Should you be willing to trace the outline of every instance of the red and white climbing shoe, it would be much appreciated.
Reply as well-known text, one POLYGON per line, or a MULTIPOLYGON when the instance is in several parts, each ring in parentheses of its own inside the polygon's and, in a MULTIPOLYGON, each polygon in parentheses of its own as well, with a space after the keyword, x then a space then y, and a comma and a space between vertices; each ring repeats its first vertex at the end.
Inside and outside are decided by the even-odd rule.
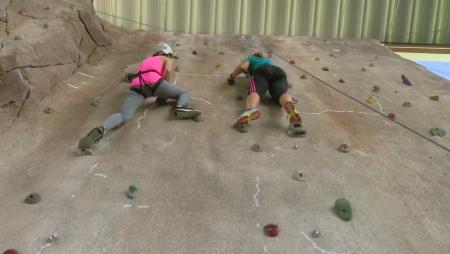
POLYGON ((242 126, 247 126, 252 121, 259 119, 261 115, 261 113, 258 109, 254 108, 247 110, 235 121, 233 127, 238 128, 242 128, 242 126))

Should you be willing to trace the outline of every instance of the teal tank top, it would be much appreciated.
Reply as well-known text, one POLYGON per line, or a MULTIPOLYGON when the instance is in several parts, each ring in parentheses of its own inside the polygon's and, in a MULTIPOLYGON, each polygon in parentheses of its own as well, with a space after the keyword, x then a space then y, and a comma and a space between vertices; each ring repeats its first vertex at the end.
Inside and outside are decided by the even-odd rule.
POLYGON ((258 68, 263 65, 272 65, 272 61, 270 59, 263 57, 251 56, 244 60, 250 63, 249 71, 250 69, 250 74, 251 74, 258 68))

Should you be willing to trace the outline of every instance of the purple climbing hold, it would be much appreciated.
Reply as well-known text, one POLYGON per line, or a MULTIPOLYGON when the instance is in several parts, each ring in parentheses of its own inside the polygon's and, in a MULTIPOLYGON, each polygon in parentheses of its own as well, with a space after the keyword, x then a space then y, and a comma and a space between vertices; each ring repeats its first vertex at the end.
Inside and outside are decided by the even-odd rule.
POLYGON ((412 84, 407 77, 403 74, 401 76, 403 83, 409 86, 412 86, 412 84))

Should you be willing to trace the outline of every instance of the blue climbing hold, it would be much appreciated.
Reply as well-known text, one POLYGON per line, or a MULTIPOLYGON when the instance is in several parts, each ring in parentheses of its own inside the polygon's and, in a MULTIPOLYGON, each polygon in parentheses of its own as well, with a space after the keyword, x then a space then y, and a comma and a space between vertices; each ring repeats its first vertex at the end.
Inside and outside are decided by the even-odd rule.
POLYGON ((412 86, 412 84, 407 77, 403 74, 401 76, 403 83, 409 86, 412 86))

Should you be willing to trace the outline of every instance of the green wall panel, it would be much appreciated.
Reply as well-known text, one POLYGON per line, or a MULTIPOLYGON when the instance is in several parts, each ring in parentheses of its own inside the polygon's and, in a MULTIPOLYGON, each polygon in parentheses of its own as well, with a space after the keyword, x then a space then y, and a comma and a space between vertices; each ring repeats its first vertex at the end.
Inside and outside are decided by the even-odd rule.
POLYGON ((450 44, 450 0, 94 0, 94 4, 99 16, 112 23, 124 27, 190 33, 231 34, 300 35, 315 36, 322 38, 371 38, 386 42, 399 43, 450 44))

